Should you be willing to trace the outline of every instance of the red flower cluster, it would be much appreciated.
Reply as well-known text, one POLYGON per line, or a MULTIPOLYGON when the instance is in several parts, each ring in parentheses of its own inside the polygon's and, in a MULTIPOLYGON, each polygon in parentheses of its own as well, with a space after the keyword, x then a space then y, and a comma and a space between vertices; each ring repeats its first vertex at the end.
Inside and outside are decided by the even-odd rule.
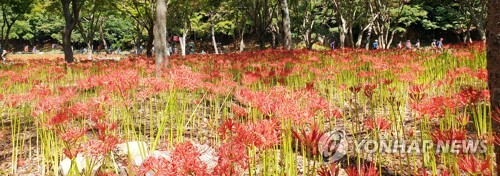
POLYGON ((170 176, 187 175, 191 175, 208 176, 207 168, 206 164, 201 161, 200 156, 201 155, 198 150, 193 144, 189 142, 185 142, 177 145, 171 154, 171 158, 155 157, 150 157, 146 159, 140 168, 139 175, 146 175, 151 174, 159 176, 170 176))
POLYGON ((375 130, 384 131, 390 128, 391 127, 391 123, 390 121, 386 119, 381 117, 376 118, 372 118, 368 117, 364 122, 365 126, 369 128, 371 130, 375 130))

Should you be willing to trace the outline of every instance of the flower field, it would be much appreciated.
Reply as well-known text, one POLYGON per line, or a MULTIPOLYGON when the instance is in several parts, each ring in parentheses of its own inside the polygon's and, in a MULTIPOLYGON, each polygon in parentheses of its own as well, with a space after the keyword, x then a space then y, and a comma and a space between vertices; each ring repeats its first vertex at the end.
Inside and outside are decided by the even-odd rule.
POLYGON ((0 137, 0 174, 27 175, 301 175, 458 175, 462 174, 491 175, 494 167, 493 147, 500 139, 492 134, 491 121, 500 119, 490 115, 485 52, 482 43, 464 47, 454 47, 444 52, 391 50, 383 51, 348 50, 324 51, 277 51, 271 50, 238 54, 177 56, 171 57, 170 65, 161 76, 155 77, 155 66, 152 60, 141 56, 115 61, 87 62, 66 65, 63 60, 46 59, 27 60, 11 65, 0 65, 0 112, 1 116, 0 137), (389 153, 379 150, 370 153, 355 150, 360 139, 399 139, 425 142, 477 140, 484 141, 485 152, 471 153, 464 150, 438 153, 431 148, 417 151, 389 153), (335 161, 331 157, 335 150, 323 151, 322 137, 330 131, 342 131, 349 147, 335 161), (141 144, 138 155, 134 157, 130 145, 141 144), (129 148, 122 157, 117 149, 129 148), (62 164, 65 159, 70 164, 62 164))

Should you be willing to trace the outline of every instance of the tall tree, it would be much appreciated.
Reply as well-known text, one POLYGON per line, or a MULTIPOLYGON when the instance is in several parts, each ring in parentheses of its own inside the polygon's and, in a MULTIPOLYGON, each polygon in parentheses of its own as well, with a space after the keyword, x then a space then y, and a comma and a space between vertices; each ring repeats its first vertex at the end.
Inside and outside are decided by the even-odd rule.
POLYGON ((487 0, 460 0, 461 4, 463 5, 466 12, 467 12, 471 22, 476 28, 478 32, 481 39, 482 40, 486 40, 485 28, 484 25, 486 17, 487 0))
MULTIPOLYGON (((493 116, 500 117, 500 0, 488 0, 487 28, 487 58, 488 80, 488 85, 490 90, 490 94, 491 108, 493 111, 493 116)), ((500 138, 500 122, 492 119, 492 128, 496 139, 500 138)), ((496 158, 497 174, 500 174, 500 147, 497 142, 495 148, 496 158)))
POLYGON ((169 0, 156 0, 156 19, 154 27, 154 35, 155 56, 156 76, 160 76, 161 70, 165 65, 168 65, 167 41, 166 40, 167 36, 166 31, 167 31, 166 27, 167 15, 167 5, 169 0))
POLYGON ((292 46, 292 38, 290 22, 290 14, 287 0, 280 0, 280 4, 282 9, 283 22, 284 40, 284 45, 287 50, 290 50, 292 46))
POLYGON ((191 30, 191 22, 190 20, 196 10, 200 9, 200 2, 197 0, 173 0, 170 4, 170 9, 168 15, 168 19, 176 19, 167 21, 167 26, 169 26, 169 30, 176 34, 181 36, 179 42, 180 40, 181 52, 182 56, 186 56, 186 51, 187 41, 188 35, 191 30))
POLYGON ((71 37, 73 30, 76 26, 80 17, 80 11, 82 7, 84 4, 85 0, 61 0, 61 1, 65 23, 64 29, 62 33, 63 37, 63 48, 66 62, 71 63, 74 61, 73 55, 73 51, 71 37))
POLYGON ((87 51, 88 59, 90 60, 92 59, 93 47, 93 43, 97 27, 99 27, 100 31, 102 25, 98 25, 99 23, 103 24, 101 17, 105 11, 102 7, 103 7, 104 3, 104 1, 98 0, 88 0, 88 6, 83 6, 80 15, 82 19, 78 20, 78 29, 83 39, 87 45, 88 53, 87 51))
POLYGON ((19 20, 23 18, 26 14, 30 13, 33 8, 33 4, 34 0, 0 0, 0 9, 2 20, 0 31, 0 44, 6 48, 9 43, 9 36, 11 32, 11 30, 14 24, 19 20))
POLYGON ((147 30, 148 39, 146 43, 146 52, 148 57, 152 57, 152 50, 154 38, 154 22, 155 24, 154 11, 155 11, 154 6, 155 0, 126 0, 122 1, 117 1, 115 4, 118 9, 122 12, 126 14, 133 19, 139 26, 147 30))
POLYGON ((272 0, 242 0, 242 5, 243 5, 247 15, 252 21, 253 26, 257 35, 259 42, 260 49, 265 49, 265 37, 269 27, 272 22, 272 20, 275 15, 274 11, 275 11, 277 6, 276 1, 272 0))

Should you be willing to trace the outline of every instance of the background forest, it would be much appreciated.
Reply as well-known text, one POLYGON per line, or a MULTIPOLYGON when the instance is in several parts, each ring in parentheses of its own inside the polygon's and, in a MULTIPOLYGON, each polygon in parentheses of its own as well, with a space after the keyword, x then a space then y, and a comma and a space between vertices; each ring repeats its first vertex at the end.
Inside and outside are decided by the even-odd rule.
MULTIPOLYGON (((170 44, 185 50, 185 42, 196 42, 196 52, 217 53, 222 50, 229 51, 237 51, 283 47, 285 35, 290 31, 294 48, 311 48, 318 46, 328 46, 334 40, 339 47, 367 48, 373 40, 378 39, 381 48, 388 48, 408 39, 412 41, 420 40, 423 46, 429 45, 432 39, 444 38, 447 43, 469 42, 473 40, 485 40, 486 0, 480 0, 353 0, 287 0, 284 5, 282 0, 168 0, 167 35, 173 37, 170 44), (287 17, 285 12, 289 12, 290 29, 285 31, 282 20, 287 17)), ((155 4, 153 0, 72 0, 82 6, 77 8, 79 16, 71 38, 75 49, 92 47, 95 51, 98 46, 127 49, 140 48, 141 44, 148 52, 153 46, 153 33, 155 4)), ((25 45, 38 46, 42 48, 50 48, 52 44, 62 44, 62 32, 65 24, 61 1, 53 0, 0 0, 0 28, 0 43, 13 51, 21 50, 25 45)))

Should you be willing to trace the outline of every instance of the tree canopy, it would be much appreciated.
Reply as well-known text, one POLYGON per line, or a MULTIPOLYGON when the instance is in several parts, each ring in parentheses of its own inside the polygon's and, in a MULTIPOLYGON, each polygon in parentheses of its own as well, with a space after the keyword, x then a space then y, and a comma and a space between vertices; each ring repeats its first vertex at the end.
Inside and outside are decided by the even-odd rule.
MULTIPOLYGON (((168 40, 171 47, 181 47, 179 51, 186 53, 186 43, 191 42, 199 43, 198 53, 202 50, 217 54, 221 48, 230 46, 236 49, 245 50, 245 43, 254 45, 261 49, 284 46, 288 31, 294 48, 304 47, 312 49, 315 44, 326 46, 334 40, 341 47, 352 47, 359 48, 370 45, 375 39, 379 40, 382 48, 391 48, 399 41, 407 39, 429 41, 435 38, 445 37, 448 42, 465 42, 485 39, 485 23, 487 2, 483 0, 461 0, 457 1, 447 0, 434 1, 420 0, 289 0, 284 4, 279 0, 172 0, 168 2, 167 21, 167 37, 178 36, 182 39, 180 44, 168 40), (289 18, 290 27, 284 26, 283 21, 289 18)), ((145 46, 145 53, 151 55, 153 46, 156 0, 75 0, 82 3, 71 38, 74 48, 94 48, 99 45, 112 48, 122 47, 138 51, 141 46, 145 46)), ((43 45, 49 43, 63 43, 61 32, 65 27, 63 4, 64 0, 0 0, 0 43, 7 48, 18 50, 24 45, 43 45)), ((246 47, 252 49, 258 48, 246 47)))

